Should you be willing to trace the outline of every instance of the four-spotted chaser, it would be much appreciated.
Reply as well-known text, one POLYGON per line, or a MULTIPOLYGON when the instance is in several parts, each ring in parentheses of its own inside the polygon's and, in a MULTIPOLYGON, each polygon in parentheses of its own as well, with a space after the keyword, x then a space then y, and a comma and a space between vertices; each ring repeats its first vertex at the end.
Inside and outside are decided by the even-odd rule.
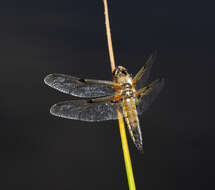
POLYGON ((147 83, 152 65, 155 60, 155 54, 149 57, 146 63, 133 78, 128 72, 126 68, 119 66, 113 71, 113 81, 96 80, 79 78, 63 74, 51 74, 45 77, 44 82, 49 86, 64 93, 81 98, 80 99, 61 102, 56 104, 51 107, 50 112, 53 115, 69 119, 93 122, 95 121, 116 120, 118 119, 117 108, 121 113, 125 120, 132 139, 138 150, 143 151, 143 143, 140 125, 138 115, 141 115, 148 108, 159 93, 164 85, 164 79, 158 79, 148 84, 147 83))

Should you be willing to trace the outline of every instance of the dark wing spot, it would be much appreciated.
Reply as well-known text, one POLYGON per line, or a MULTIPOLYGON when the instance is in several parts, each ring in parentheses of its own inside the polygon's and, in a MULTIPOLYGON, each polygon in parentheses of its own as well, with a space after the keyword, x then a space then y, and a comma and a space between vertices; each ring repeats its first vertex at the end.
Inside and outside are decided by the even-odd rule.
POLYGON ((82 78, 80 78, 79 81, 83 83, 86 83, 86 80, 82 78))
POLYGON ((93 103, 95 102, 91 99, 87 100, 87 103, 93 103))

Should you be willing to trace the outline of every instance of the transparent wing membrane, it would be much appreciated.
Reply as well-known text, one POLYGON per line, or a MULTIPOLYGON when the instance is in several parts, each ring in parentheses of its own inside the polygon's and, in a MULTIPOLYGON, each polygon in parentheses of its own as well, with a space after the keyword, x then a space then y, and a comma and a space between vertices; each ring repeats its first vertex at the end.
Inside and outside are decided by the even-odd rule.
POLYGON ((117 108, 117 104, 116 103, 106 102, 95 102, 92 100, 73 100, 69 101, 66 101, 58 103, 52 106, 50 110, 50 113, 56 116, 62 117, 64 118, 77 120, 86 121, 91 121, 89 122, 97 121, 114 120, 118 119, 117 108))
POLYGON ((113 95, 114 91, 114 88, 120 88, 119 84, 115 83, 111 81, 96 80, 84 79, 79 78, 68 75, 62 74, 51 74, 47 76, 46 76, 44 80, 45 83, 49 86, 64 93, 79 97, 87 98, 96 97, 106 96, 113 95))
POLYGON ((152 103, 156 98, 157 97, 164 86, 164 79, 160 79, 153 82, 146 87, 145 86, 145 91, 143 88, 142 95, 141 93, 139 97, 137 97, 137 108, 138 114, 140 114, 144 112, 149 108, 152 103))
MULTIPOLYGON (((127 98, 127 89, 121 84, 110 81, 98 80, 85 79, 74 77, 69 75, 61 74, 51 74, 45 77, 44 82, 49 86, 55 89, 64 93, 79 97, 84 99, 67 101, 61 102, 56 104, 51 107, 50 112, 53 115, 69 119, 94 122, 92 121, 118 120, 118 116, 117 109, 119 109, 123 114, 123 110, 122 99, 127 98), (120 94, 116 93, 120 92, 120 94)), ((140 114, 146 111, 158 95, 162 89, 164 85, 164 79, 154 81, 148 85, 146 85, 149 77, 151 68, 153 63, 155 62, 156 54, 152 54, 149 58, 144 66, 140 70, 133 79, 132 84, 138 90, 132 96, 136 101, 136 107, 138 114, 140 114)), ((122 113, 122 117, 126 117, 123 115, 122 113)))
POLYGON ((151 69, 154 62, 155 62, 157 55, 156 57, 156 52, 150 56, 145 64, 139 71, 134 78, 135 81, 136 79, 135 83, 136 81, 136 89, 138 89, 143 88, 146 84, 149 78, 151 69))

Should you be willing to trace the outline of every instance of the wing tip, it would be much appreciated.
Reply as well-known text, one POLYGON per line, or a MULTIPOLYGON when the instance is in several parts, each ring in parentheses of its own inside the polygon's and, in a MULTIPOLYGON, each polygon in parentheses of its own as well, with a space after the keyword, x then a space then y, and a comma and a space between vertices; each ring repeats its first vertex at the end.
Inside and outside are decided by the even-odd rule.
POLYGON ((60 117, 59 116, 59 114, 56 114, 56 109, 55 109, 57 105, 58 104, 55 104, 51 106, 50 110, 50 114, 56 116, 60 117))
POLYGON ((62 114, 59 114, 57 110, 58 109, 56 109, 59 104, 55 104, 51 106, 50 111, 49 111, 51 115, 62 118, 67 119, 75 119, 70 117, 69 117, 62 114))
POLYGON ((58 76, 57 75, 56 73, 51 73, 53 74, 48 74, 44 79, 44 83, 49 86, 52 85, 54 77, 58 76))
POLYGON ((147 67, 151 68, 155 61, 157 57, 158 53, 157 49, 156 51, 155 49, 148 57, 148 58, 145 64, 145 67, 147 67))
POLYGON ((46 85, 50 86, 50 79, 52 75, 53 74, 51 74, 47 75, 44 79, 45 80, 43 80, 46 85))

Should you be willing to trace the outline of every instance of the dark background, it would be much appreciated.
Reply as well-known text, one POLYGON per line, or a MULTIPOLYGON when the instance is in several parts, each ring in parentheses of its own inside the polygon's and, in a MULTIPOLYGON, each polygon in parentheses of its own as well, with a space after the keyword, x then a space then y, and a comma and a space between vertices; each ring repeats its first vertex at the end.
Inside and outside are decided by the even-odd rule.
MULTIPOLYGON (((1 1, 0 6, 0 117, 0 189, 30 189, 34 190, 61 189, 128 189, 117 121, 112 121, 97 123, 89 123, 58 118, 49 114, 49 109, 52 104, 72 98, 50 88, 43 83, 43 78, 49 73, 65 73, 82 77, 111 80, 111 73, 106 40, 102 0, 80 1, 76 0, 68 1, 26 1, 1 1)), ((138 154, 129 137, 129 143, 137 189, 171 189, 213 189, 214 177, 214 127, 209 119, 214 110, 209 108, 209 102, 212 97, 208 89, 214 89, 212 77, 214 73, 214 44, 215 24, 214 3, 208 4, 202 1, 150 1, 111 1, 110 10, 112 34, 117 64, 127 67, 130 73, 135 74, 144 63, 151 52, 158 50, 157 63, 153 66, 152 79, 162 76, 166 79, 166 86, 160 95, 148 111, 144 115, 145 155, 138 154)))

